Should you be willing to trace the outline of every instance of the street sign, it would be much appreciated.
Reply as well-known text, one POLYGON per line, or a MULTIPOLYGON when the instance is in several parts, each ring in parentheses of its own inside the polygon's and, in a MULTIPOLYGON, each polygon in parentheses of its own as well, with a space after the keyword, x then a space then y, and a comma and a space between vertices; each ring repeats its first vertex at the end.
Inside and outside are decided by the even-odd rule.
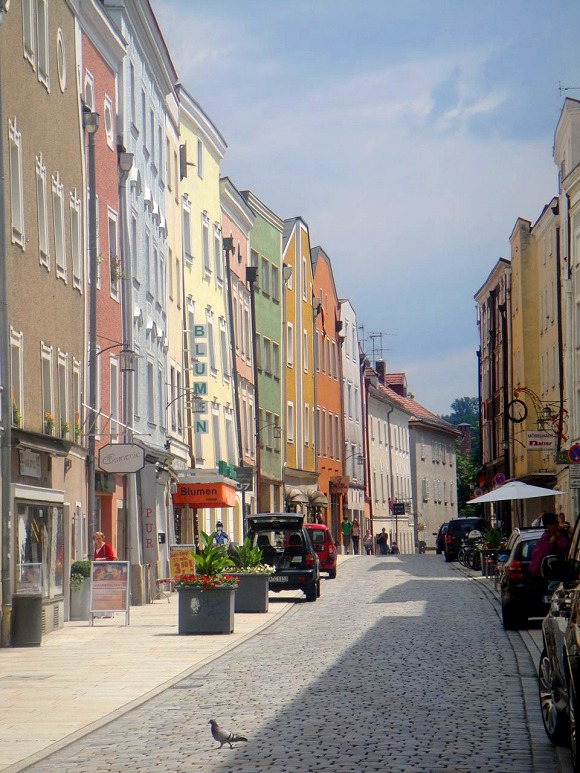
POLYGON ((405 513, 405 503, 403 502, 399 503, 395 502, 393 505, 393 514, 396 515, 404 515, 405 513))
POLYGON ((526 433, 527 437, 527 450, 555 450, 556 446, 556 438, 554 434, 544 431, 529 431, 526 433))
POLYGON ((141 470, 144 466, 144 449, 136 444, 128 443, 121 443, 119 444, 107 444, 100 448, 99 453, 99 467, 106 472, 113 473, 133 473, 141 470))
POLYGON ((574 464, 580 463, 580 445, 575 444, 571 446, 568 452, 569 460, 574 464))
POLYGON ((253 488, 253 484, 254 468, 251 466, 235 466, 236 478, 238 485, 238 489, 242 491, 247 491, 253 488))
POLYGON ((500 472, 501 473, 498 473, 494 476, 493 481, 494 486, 499 486, 503 485, 506 481, 506 479, 505 474, 500 472))
POLYGON ((569 484, 570 488, 574 488, 576 489, 580 488, 580 465, 571 465, 569 468, 569 484))

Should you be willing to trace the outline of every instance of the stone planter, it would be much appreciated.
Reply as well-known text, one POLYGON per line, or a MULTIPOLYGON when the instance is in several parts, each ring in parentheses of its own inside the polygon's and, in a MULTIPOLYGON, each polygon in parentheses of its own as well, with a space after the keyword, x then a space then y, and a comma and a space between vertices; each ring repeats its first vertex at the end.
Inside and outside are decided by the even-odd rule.
POLYGON ((182 635, 203 634, 228 634, 234 631, 235 588, 222 587, 205 590, 195 587, 178 587, 178 634, 182 635))
POLYGON ((82 621, 90 619, 90 578, 84 578, 81 587, 77 590, 70 588, 70 621, 82 621))
POLYGON ((239 579, 239 583, 235 597, 235 611, 243 613, 267 613, 269 604, 269 574, 263 574, 236 572, 229 572, 239 579))

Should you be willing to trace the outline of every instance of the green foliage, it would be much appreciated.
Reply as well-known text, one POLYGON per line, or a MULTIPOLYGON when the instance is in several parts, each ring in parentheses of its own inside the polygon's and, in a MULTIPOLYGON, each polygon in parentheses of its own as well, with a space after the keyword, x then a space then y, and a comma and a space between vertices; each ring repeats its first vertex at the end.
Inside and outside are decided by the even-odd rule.
POLYGON ((261 549, 258 545, 253 546, 250 539, 247 536, 241 546, 230 546, 229 553, 236 570, 241 571, 264 572, 268 571, 271 572, 271 568, 263 563, 263 553, 261 549))
POLYGON ((471 431, 471 459, 475 466, 479 467, 481 463, 480 456, 480 434, 479 411, 479 402, 478 398, 468 397, 462 397, 454 400, 451 406, 451 413, 440 417, 454 426, 462 424, 469 424, 471 431))
POLYGON ((503 538, 501 531, 493 527, 489 527, 483 532, 484 539, 487 544, 489 548, 498 548, 503 538))
POLYGON ((78 590, 81 588, 84 579, 90 577, 91 571, 91 562, 87 560, 74 561, 71 567, 70 586, 72 590, 78 590))
POLYGON ((227 569, 231 568, 233 564, 232 560, 228 557, 226 547, 222 545, 214 546, 212 535, 209 535, 202 531, 200 534, 200 545, 197 551, 193 550, 190 553, 195 563, 196 574, 206 576, 212 576, 221 574, 227 569))
POLYGON ((471 459, 457 452, 456 458, 457 476, 457 490, 458 512, 460 517, 471 516, 477 514, 476 507, 467 505, 468 501, 471 497, 477 474, 478 469, 471 459))

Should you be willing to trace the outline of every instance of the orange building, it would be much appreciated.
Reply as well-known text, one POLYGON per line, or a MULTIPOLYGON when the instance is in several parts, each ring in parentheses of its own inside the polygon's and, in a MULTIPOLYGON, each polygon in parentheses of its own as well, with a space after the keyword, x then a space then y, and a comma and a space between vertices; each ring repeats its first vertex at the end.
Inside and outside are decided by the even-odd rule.
POLYGON ((341 325, 337 324, 339 316, 339 304, 330 259, 321 247, 311 249, 311 259, 313 275, 313 306, 315 315, 314 350, 316 385, 315 427, 317 446, 318 489, 325 495, 327 506, 320 508, 320 514, 332 531, 334 536, 338 538, 341 516, 341 493, 331 493, 332 485, 342 476, 344 448, 343 438, 341 357, 339 349, 338 334, 341 325))

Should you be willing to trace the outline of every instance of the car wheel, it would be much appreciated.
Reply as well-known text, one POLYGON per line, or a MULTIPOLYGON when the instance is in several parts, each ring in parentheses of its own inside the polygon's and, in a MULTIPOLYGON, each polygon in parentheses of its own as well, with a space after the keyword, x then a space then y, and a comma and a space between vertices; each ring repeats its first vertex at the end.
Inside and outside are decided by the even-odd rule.
POLYGON ((505 630, 518 630, 524 626, 524 620, 520 612, 517 611, 511 603, 502 601, 502 622, 505 630))
POLYGON ((315 582, 311 585, 304 589, 305 596, 307 602, 312 602, 316 601, 317 597, 317 586, 315 582))
POLYGON ((330 571, 329 571, 328 575, 329 579, 335 579, 337 574, 336 569, 336 568, 330 571))
POLYGON ((545 731, 551 743, 558 745, 566 745, 568 733, 566 725, 566 716, 565 712, 558 710, 558 692, 553 667, 545 649, 541 653, 539 669, 539 696, 541 713, 545 731))

